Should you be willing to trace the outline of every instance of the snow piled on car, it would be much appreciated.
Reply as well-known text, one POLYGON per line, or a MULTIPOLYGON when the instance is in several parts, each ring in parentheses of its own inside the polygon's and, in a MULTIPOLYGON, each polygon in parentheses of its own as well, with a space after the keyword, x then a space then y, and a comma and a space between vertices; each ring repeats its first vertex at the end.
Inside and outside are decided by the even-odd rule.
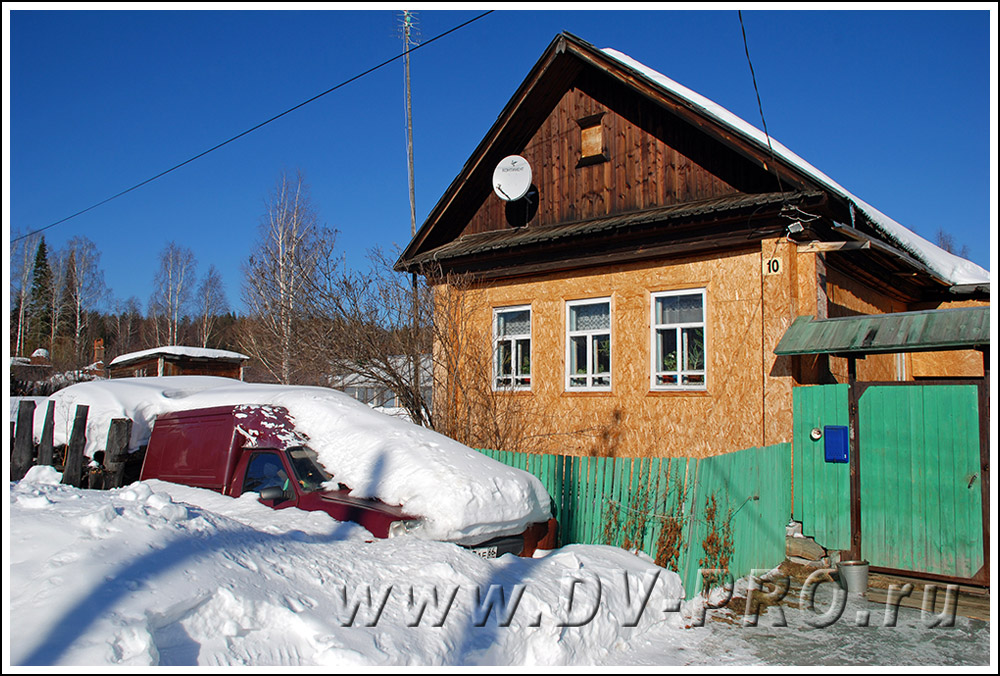
MULTIPOLYGON (((90 457, 105 446, 110 421, 115 418, 132 418, 131 451, 147 443, 157 415, 173 411, 246 404, 282 406, 289 411, 298 431, 306 435, 324 467, 360 497, 375 497, 424 519, 416 534, 425 538, 471 544, 492 536, 520 533, 530 524, 550 518, 549 497, 541 482, 528 473, 501 464, 464 445, 435 432, 377 412, 338 391, 317 387, 254 384, 208 376, 176 376, 157 378, 128 378, 78 384, 57 392, 50 398, 55 404, 54 444, 68 444, 77 405, 89 406, 85 454, 90 457)), ((40 438, 46 406, 37 407, 34 427, 36 440, 40 438)))

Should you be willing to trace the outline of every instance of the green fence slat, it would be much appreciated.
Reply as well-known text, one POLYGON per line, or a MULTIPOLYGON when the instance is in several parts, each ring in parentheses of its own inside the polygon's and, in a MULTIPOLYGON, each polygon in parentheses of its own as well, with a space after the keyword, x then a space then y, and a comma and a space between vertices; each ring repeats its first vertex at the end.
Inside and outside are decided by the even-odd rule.
POLYGON ((734 547, 729 565, 735 578, 747 574, 751 568, 774 567, 784 558, 784 528, 791 510, 791 444, 780 444, 702 459, 682 458, 611 458, 522 453, 482 449, 482 453, 512 467, 523 469, 537 476, 549 492, 560 527, 560 545, 574 543, 605 543, 605 525, 610 519, 609 508, 618 506, 619 523, 608 544, 620 545, 627 524, 645 519, 644 529, 631 535, 642 540, 642 550, 655 559, 658 536, 664 525, 660 518, 672 512, 680 489, 688 491, 679 515, 687 520, 677 562, 688 599, 700 591, 699 560, 705 556, 702 543, 707 532, 704 516, 705 499, 713 493, 717 495, 720 527, 731 507, 733 511, 734 547))
POLYGON ((605 535, 606 527, 610 519, 611 501, 613 498, 615 475, 615 467, 620 461, 614 458, 607 458, 605 461, 604 474, 601 491, 602 521, 600 529, 600 537, 599 541, 603 544, 614 545, 613 541, 609 542, 605 535))

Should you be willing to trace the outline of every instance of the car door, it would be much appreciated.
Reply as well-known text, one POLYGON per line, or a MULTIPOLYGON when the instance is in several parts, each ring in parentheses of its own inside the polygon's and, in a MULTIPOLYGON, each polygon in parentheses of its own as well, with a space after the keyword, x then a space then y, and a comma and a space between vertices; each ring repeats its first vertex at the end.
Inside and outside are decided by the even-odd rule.
POLYGON ((284 508, 296 505, 296 495, 293 484, 289 479, 289 470, 285 465, 281 453, 274 451, 258 451, 251 453, 247 461, 240 493, 252 492, 259 493, 270 488, 277 488, 281 490, 281 496, 271 499, 261 499, 262 503, 274 508, 284 508))

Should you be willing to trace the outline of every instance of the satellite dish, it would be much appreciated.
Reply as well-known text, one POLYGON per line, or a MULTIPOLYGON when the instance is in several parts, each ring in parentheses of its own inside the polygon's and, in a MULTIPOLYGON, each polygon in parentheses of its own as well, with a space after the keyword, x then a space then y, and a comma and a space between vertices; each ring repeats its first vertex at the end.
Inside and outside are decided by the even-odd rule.
POLYGON ((494 171, 493 178, 493 185, 494 191, 500 199, 508 202, 518 200, 526 195, 532 183, 532 173, 529 163, 523 157, 516 155, 506 157, 500 161, 494 171))

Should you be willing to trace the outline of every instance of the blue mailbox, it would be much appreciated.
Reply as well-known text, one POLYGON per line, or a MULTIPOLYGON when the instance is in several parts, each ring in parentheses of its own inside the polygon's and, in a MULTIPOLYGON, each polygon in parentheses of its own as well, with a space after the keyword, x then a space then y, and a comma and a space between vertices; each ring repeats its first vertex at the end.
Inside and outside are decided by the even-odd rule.
POLYGON ((824 426, 824 439, 825 461, 831 463, 845 463, 849 462, 849 428, 846 426, 824 426))

